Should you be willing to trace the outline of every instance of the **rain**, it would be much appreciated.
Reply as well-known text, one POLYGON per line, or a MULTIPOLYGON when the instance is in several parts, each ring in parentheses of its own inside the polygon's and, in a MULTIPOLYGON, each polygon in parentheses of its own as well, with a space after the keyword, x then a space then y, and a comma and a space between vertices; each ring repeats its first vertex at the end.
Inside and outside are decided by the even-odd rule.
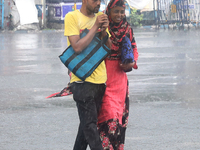
MULTIPOLYGON (((200 148, 199 137, 200 130, 199 126, 200 120, 200 103, 199 99, 200 95, 200 80, 199 76, 200 70, 199 66, 200 62, 200 53, 199 48, 200 34, 199 30, 153 30, 146 29, 140 30, 135 29, 134 31, 139 53, 138 66, 138 70, 134 70, 128 74, 130 91, 130 101, 131 99, 129 122, 126 137, 125 149, 193 149, 195 150, 200 148)), ((78 126, 79 121, 75 104, 71 94, 70 96, 47 99, 45 97, 53 93, 58 92, 68 84, 70 78, 67 74, 67 69, 61 62, 58 57, 67 47, 66 38, 61 31, 50 30, 48 31, 31 31, 1 32, 0 37, 0 78, 1 88, 0 119, 0 149, 5 150, 16 149, 72 149, 78 126)))
MULTIPOLYGON (((156 28, 142 27, 140 28, 134 28, 134 34, 138 50, 139 56, 137 63, 139 69, 127 73, 129 81, 130 110, 128 127, 126 132, 125 149, 130 150, 200 150, 200 62, 200 30, 197 28, 156 28)), ((23 150, 27 149, 32 150, 72 150, 76 136, 79 122, 77 107, 72 95, 62 97, 46 98, 49 95, 61 91, 69 82, 68 70, 60 61, 59 56, 67 47, 67 39, 64 35, 64 30, 44 29, 46 30, 0 30, 0 134, 0 150, 23 150)))

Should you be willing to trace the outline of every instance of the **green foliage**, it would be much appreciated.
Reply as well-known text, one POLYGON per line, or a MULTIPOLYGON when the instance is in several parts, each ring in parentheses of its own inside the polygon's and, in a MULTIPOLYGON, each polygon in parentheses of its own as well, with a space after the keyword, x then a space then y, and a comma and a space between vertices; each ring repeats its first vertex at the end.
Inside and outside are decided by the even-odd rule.
POLYGON ((132 26, 138 27, 139 25, 139 27, 142 26, 141 22, 143 19, 143 14, 139 14, 141 13, 139 12, 135 9, 131 9, 131 13, 130 16, 129 21, 132 26))

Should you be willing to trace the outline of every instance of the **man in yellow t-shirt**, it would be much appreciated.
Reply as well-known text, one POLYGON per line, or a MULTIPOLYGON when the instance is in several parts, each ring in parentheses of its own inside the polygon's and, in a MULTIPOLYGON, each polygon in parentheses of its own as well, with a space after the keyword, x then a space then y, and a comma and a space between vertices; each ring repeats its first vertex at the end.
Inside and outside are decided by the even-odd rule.
MULTIPOLYGON (((73 94, 73 97, 76 102, 77 107, 80 121, 78 132, 74 146, 73 150, 86 150, 88 144, 92 150, 103 150, 99 134, 97 130, 97 118, 99 110, 101 106, 102 99, 105 91, 105 83, 107 79, 106 69, 104 60, 84 82, 72 73, 70 84, 71 82, 71 90, 73 94)), ((107 28, 109 24, 107 15, 102 13, 98 13, 100 6, 101 0, 82 0, 82 5, 81 9, 66 14, 64 22, 65 22, 65 30, 64 34, 68 39, 68 45, 71 45, 76 53, 81 53, 81 51, 85 49, 90 43, 97 32, 101 32, 101 38, 105 37, 108 33, 107 32, 107 28), (80 39, 80 34, 85 28, 89 29, 88 34, 84 37, 80 39)), ((110 48, 111 46, 111 42, 109 38, 105 44, 110 48)))
MULTIPOLYGON (((102 11, 94 15, 96 16, 90 17, 89 17, 83 14, 81 11, 77 10, 67 14, 65 17, 65 30, 64 35, 68 37, 67 40, 69 46, 71 44, 73 48, 74 48, 72 44, 74 43, 70 43, 69 38, 70 36, 78 36, 80 39, 79 34, 86 28, 90 30, 91 29, 92 31, 92 28, 96 21, 97 16, 99 16, 103 14, 102 11)), ((105 83, 107 79, 107 78, 105 66, 104 60, 94 71, 85 81, 97 84, 105 83)), ((81 81, 81 79, 80 79, 72 73, 70 83, 77 81, 81 81)), ((79 46, 81 46, 78 48, 82 48, 84 45, 83 46, 84 40, 81 45, 81 43, 78 45, 78 43, 76 44, 79 46)), ((99 29, 98 30, 92 33, 93 34, 102 30, 99 29)), ((92 35, 89 40, 93 40, 91 39, 95 36, 93 35, 92 35)), ((103 33, 106 35, 108 34, 104 31, 103 33)), ((86 41, 87 41, 89 45, 89 41, 85 40, 86 41)), ((73 39, 75 37, 71 38, 73 39)), ((74 40, 73 42, 75 43, 74 40)), ((77 41, 79 42, 81 41, 77 41)))

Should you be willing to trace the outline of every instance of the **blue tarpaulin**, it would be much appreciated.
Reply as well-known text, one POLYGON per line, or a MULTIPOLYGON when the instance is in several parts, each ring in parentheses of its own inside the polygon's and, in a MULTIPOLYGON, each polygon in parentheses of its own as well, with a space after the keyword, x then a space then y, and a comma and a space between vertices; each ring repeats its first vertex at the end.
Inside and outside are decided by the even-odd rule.
POLYGON ((0 6, 1 14, 0 12, 1 16, 1 22, 0 26, 3 30, 4 26, 4 0, 0 0, 0 6))
POLYGON ((186 1, 184 0, 173 0, 173 4, 177 4, 181 2, 182 1, 186 1))

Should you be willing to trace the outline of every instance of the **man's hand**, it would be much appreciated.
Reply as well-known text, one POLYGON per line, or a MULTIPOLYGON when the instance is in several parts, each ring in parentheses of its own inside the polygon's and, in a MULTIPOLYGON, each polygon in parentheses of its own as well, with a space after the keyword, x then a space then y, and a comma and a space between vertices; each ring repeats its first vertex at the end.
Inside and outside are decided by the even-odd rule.
MULTIPOLYGON (((97 16, 96 23, 95 21, 95 26, 98 26, 98 29, 101 28, 101 38, 105 37, 107 34, 106 29, 107 29, 109 25, 108 16, 106 14, 102 14, 102 15, 97 16)), ((109 48, 111 48, 112 43, 110 39, 109 37, 106 43, 106 46, 109 48)))
POLYGON ((108 20, 108 16, 106 14, 102 14, 102 15, 97 16, 96 23, 95 21, 95 26, 97 26, 99 28, 105 28, 105 30, 108 26, 109 25, 108 20))

